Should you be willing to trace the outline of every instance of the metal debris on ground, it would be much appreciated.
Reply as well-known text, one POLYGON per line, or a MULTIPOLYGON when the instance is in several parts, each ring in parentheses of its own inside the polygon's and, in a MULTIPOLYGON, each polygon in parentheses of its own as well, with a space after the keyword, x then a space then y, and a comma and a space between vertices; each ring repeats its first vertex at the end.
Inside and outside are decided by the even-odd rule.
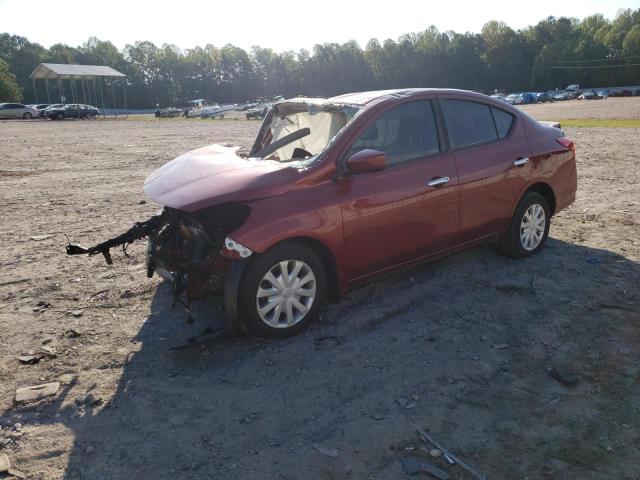
POLYGON ((50 383, 26 387, 16 389, 15 400, 17 402, 21 402, 37 400, 49 396, 55 395, 60 387, 60 382, 54 382, 50 383))
POLYGON ((31 236, 30 239, 34 241, 40 241, 45 240, 52 237, 50 236, 52 235, 34 235, 36 236, 31 236))
POLYGON ((415 429, 418 434, 431 443, 437 448, 441 451, 445 458, 451 463, 460 465, 464 469, 471 473, 475 477, 479 480, 487 480, 486 476, 464 462, 442 446, 425 431, 421 429, 421 428, 410 422, 410 425, 415 429))

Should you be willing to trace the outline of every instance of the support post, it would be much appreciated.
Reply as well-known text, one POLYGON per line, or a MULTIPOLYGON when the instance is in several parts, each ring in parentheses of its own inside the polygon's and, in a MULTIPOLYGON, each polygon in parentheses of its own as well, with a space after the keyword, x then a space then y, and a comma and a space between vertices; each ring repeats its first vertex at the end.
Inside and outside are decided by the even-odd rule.
POLYGON ((123 79, 123 83, 124 89, 123 87, 124 93, 124 106, 125 110, 126 118, 128 118, 127 96, 127 91, 126 86, 127 88, 127 83, 126 78, 123 79))
POLYGON ((34 77, 32 80, 32 84, 35 96, 36 102, 37 105, 39 103, 38 99, 38 95, 36 87, 36 81, 34 77))
POLYGON ((101 76, 98 80, 99 82, 99 86, 101 102, 102 106, 103 118, 106 118, 105 106, 104 101, 103 91, 102 84, 102 79, 101 76))
POLYGON ((45 78, 45 86, 47 97, 48 104, 51 105, 51 101, 50 96, 48 85, 48 80, 49 79, 45 78))

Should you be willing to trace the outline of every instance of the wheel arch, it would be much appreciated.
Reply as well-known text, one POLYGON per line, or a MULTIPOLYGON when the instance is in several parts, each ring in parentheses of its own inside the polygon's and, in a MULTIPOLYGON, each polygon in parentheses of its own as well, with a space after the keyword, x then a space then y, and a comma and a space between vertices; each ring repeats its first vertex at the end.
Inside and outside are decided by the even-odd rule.
POLYGON ((544 182, 537 182, 532 185, 525 191, 521 197, 525 194, 529 192, 535 192, 540 194, 545 197, 549 205, 551 216, 555 215, 556 207, 556 197, 554 192, 550 185, 544 182))

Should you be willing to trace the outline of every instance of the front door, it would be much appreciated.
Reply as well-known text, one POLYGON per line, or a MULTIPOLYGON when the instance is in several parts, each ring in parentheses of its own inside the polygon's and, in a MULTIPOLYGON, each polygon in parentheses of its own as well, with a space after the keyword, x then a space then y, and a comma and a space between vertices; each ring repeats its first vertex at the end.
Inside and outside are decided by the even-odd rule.
POLYGON ((440 138, 431 101, 422 100, 405 103, 387 110, 371 122, 352 145, 345 158, 363 149, 375 149, 387 154, 387 167, 382 171, 352 175, 339 181, 344 231, 344 238, 349 280, 353 281, 440 250, 456 243, 459 231, 458 218, 458 178, 452 154, 441 152, 440 138))

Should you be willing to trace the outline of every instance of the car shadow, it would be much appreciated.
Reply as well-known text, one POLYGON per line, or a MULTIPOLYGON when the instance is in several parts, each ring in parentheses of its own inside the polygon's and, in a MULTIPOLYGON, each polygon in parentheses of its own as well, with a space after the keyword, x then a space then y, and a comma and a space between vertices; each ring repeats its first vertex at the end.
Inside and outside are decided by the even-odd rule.
MULTIPOLYGON (((140 349, 127 358, 113 395, 104 400, 85 395, 79 405, 73 384, 45 406, 49 418, 73 432, 74 442, 64 479, 169 478, 405 478, 398 460, 407 454, 420 455, 422 446, 407 422, 414 421, 492 478, 564 478, 624 478, 631 473, 634 448, 618 450, 613 443, 634 442, 631 426, 640 422, 639 371, 640 265, 618 254, 552 239, 539 255, 519 261, 504 258, 489 247, 481 247, 368 284, 325 310, 318 323, 296 338, 270 342, 229 336, 215 329, 213 337, 189 346, 189 336, 205 327, 211 318, 214 329, 224 325, 219 303, 216 299, 197 306, 194 325, 186 326, 184 310, 171 308, 173 300, 169 287, 162 283, 154 293, 149 315, 135 338, 140 349), (616 449, 615 457, 607 453, 608 445, 616 449)), ((442 468, 461 475, 461 469, 431 457, 442 468)))

